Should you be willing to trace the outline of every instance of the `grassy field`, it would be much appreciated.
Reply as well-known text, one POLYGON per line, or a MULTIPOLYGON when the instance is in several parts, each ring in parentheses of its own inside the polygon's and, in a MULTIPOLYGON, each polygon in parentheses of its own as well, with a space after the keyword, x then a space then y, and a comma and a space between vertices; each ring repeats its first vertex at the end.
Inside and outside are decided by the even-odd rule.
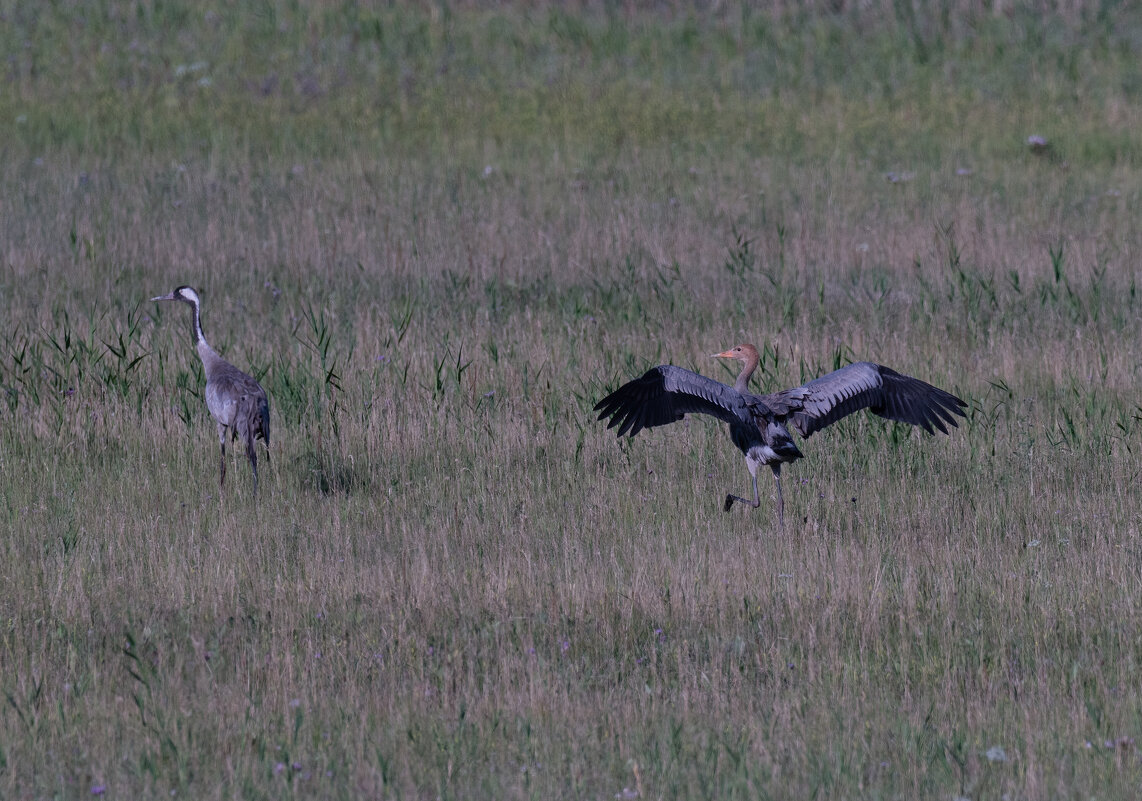
POLYGON ((1142 298, 1142 60, 1142 15, 1129 4, 1007 5, 996 13, 963 0, 924 10, 905 2, 690 11, 670 4, 507 7, 330 3, 194 4, 101 1, 0 4, 0 543, 0 797, 6 798, 1136 798, 1142 781, 1142 298), (785 471, 786 533, 780 534, 768 480, 761 509, 720 511, 725 492, 748 493, 748 473, 720 423, 696 418, 619 443, 590 410, 611 387, 665 361, 730 381, 733 373, 707 355, 745 340, 765 350, 757 388, 782 389, 853 360, 876 360, 968 399, 970 416, 951 436, 934 438, 862 413, 804 442, 805 460, 785 471), (201 290, 207 339, 270 392, 274 443, 256 504, 247 463, 236 455, 220 493, 216 442, 184 306, 146 301, 186 282, 201 290))

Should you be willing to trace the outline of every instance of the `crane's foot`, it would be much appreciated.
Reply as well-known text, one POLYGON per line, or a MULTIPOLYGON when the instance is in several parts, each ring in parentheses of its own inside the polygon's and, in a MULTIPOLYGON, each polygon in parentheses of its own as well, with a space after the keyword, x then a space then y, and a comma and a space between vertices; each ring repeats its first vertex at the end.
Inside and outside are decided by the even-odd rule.
POLYGON ((735 501, 740 502, 745 505, 755 509, 760 506, 760 500, 751 500, 730 494, 728 494, 725 501, 723 511, 728 512, 735 501))

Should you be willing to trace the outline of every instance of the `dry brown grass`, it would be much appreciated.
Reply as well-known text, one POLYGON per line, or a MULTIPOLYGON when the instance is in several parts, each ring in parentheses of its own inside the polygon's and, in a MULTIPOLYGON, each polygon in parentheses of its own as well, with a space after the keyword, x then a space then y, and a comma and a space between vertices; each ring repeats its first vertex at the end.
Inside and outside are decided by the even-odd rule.
MULTIPOLYGON (((333 123, 351 102, 331 91, 297 114, 321 141, 285 146, 268 127, 247 149, 159 147, 156 154, 75 152, 70 138, 21 141, 1 167, 4 341, 0 347, 0 511, 9 533, 0 540, 0 797, 272 797, 676 797, 1129 797, 1142 777, 1133 739, 1139 735, 1139 430, 1138 171, 1130 152, 1110 160, 1083 118, 1061 128, 1053 155, 1036 158, 1007 127, 1031 115, 1022 95, 969 146, 944 143, 925 124, 947 112, 913 104, 918 120, 846 84, 804 105, 723 88, 708 138, 675 139, 638 127, 627 141, 595 141, 592 111, 552 147, 544 138, 566 107, 537 122, 509 103, 467 135, 426 139, 422 157, 403 128, 389 153, 338 142, 333 123), (873 359, 946 387, 972 402, 969 420, 949 437, 929 438, 862 415, 806 441, 807 459, 786 472, 787 535, 779 536, 769 498, 756 513, 719 511, 726 490, 744 491, 748 476, 720 425, 697 419, 618 443, 589 410, 607 388, 663 360, 725 377, 709 355, 742 339, 767 347, 764 386, 790 386, 847 360, 873 359), (254 505, 247 466, 235 457, 224 492, 184 313, 143 302, 184 282, 203 290, 205 334, 231 361, 258 374, 272 397, 274 450, 254 505), (738 100, 782 136, 735 139, 738 100), (865 132, 903 128, 870 156, 865 132), (817 150, 830 124, 838 146, 817 150)), ((634 15, 652 45, 689 52, 696 85, 726 23, 700 29, 692 51, 674 16, 634 15)), ((600 87, 568 79, 555 53, 530 66, 558 72, 570 107, 600 87)), ((430 120, 440 90, 426 70, 407 112, 430 120)), ((304 29, 342 59, 335 13, 304 29)), ((564 30, 559 17, 542 36, 516 20, 521 55, 564 30)), ((495 17, 464 11, 453 26, 487 36, 495 17)), ((671 108, 652 82, 639 125, 671 108)), ((1048 96, 1069 85, 1065 65, 1044 78, 1048 96)), ((1103 111, 1129 115, 1109 89, 1103 111)))

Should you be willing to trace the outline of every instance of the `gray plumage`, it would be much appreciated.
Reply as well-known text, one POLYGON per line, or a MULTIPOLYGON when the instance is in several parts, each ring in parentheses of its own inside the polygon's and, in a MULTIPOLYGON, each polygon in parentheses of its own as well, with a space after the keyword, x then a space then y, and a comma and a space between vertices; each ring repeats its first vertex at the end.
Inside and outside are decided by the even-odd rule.
POLYGON ((228 432, 231 439, 240 441, 245 448, 253 472, 254 494, 257 494, 258 481, 256 439, 265 441, 267 461, 269 457, 270 435, 270 415, 267 395, 256 380, 225 360, 207 343, 201 328, 201 301, 196 291, 188 286, 181 286, 168 295, 152 298, 151 301, 182 301, 192 308, 192 330, 196 349, 203 364, 206 380, 205 395, 208 410, 216 422, 221 451, 220 466, 220 486, 224 485, 226 473, 225 446, 228 432))
POLYGON ((637 434, 641 430, 680 421, 688 413, 708 414, 729 423, 731 440, 743 452, 752 478, 754 497, 752 501, 728 493, 724 506, 727 512, 736 500, 757 508, 760 504, 756 473, 761 464, 770 466, 776 481, 779 521, 783 529, 783 504, 780 480, 780 467, 803 456, 790 435, 790 427, 803 438, 863 408, 893 421, 918 425, 931 435, 936 430, 947 435, 949 426, 957 427, 956 415, 963 417, 966 404, 956 396, 920 380, 870 362, 855 363, 791 389, 769 394, 751 394, 747 386, 760 358, 754 345, 744 344, 713 356, 743 361, 742 369, 733 387, 676 366, 660 365, 615 390, 596 405, 600 420, 610 418, 608 428, 618 427, 618 436, 637 434))

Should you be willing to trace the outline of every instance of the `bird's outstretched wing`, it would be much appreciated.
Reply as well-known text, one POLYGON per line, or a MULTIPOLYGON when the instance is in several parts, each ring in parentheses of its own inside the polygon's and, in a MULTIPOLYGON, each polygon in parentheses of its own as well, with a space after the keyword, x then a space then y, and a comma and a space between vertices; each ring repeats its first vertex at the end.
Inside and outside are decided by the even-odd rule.
POLYGON ((642 376, 625 384, 598 402, 594 408, 599 414, 600 420, 610 417, 608 428, 618 427, 618 437, 628 433, 632 437, 642 429, 664 425, 681 420, 687 413, 701 413, 711 415, 731 424, 751 421, 746 399, 757 401, 754 396, 745 396, 721 382, 672 365, 662 365, 651 369, 642 376))
POLYGON ((859 361, 795 388, 761 397, 771 409, 805 437, 861 409, 866 409, 881 417, 922 427, 930 435, 935 429, 947 434, 947 425, 958 427, 955 416, 965 416, 962 410, 967 404, 956 396, 920 380, 873 363, 859 361))

